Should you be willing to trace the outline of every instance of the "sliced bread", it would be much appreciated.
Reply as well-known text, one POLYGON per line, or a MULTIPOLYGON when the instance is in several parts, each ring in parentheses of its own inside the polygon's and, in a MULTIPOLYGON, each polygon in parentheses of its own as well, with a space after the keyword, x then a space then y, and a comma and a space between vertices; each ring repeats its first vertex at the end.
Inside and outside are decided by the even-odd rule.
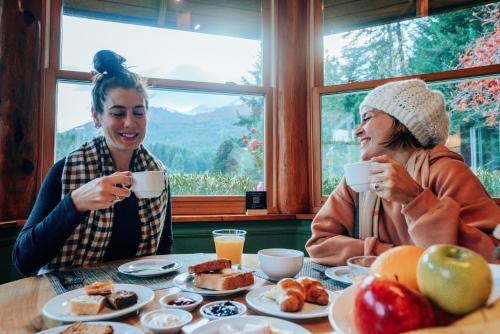
POLYGON ((212 271, 218 271, 227 268, 231 268, 231 261, 227 259, 217 259, 219 260, 214 260, 201 263, 191 266, 187 267, 190 274, 197 274, 206 273, 212 271))
POLYGON ((226 268, 218 272, 202 273, 195 276, 194 285, 199 288, 222 291, 227 290, 231 290, 252 285, 254 282, 254 275, 250 272, 245 272, 226 268))

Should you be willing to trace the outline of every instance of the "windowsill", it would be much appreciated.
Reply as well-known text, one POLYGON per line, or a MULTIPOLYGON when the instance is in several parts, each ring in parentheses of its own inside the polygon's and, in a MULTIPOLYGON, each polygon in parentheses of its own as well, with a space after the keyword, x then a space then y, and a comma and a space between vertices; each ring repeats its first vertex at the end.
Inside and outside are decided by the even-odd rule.
POLYGON ((301 220, 313 220, 316 215, 316 213, 304 213, 300 214, 296 214, 295 217, 296 219, 301 220))
POLYGON ((234 214, 222 214, 216 215, 174 215, 172 219, 174 223, 199 222, 206 222, 229 221, 251 221, 274 220, 281 220, 296 219, 296 214, 276 214, 256 215, 234 214))
MULTIPOLYGON (((276 214, 256 215, 234 214, 223 214, 201 215, 174 215, 172 219, 174 223, 201 222, 235 221, 258 221, 281 220, 308 219, 314 219, 315 214, 304 213, 302 214, 276 214)), ((0 228, 22 227, 27 220, 11 220, 9 221, 0 221, 0 228)))

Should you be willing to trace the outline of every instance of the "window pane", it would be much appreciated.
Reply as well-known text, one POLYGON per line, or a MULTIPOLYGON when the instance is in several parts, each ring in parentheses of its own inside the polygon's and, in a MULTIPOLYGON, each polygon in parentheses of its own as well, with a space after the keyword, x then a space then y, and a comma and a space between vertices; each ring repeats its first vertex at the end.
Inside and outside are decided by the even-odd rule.
MULTIPOLYGON (((500 9, 500 3, 494 3, 421 18, 402 20, 394 23, 394 16, 383 17, 382 13, 371 21, 365 21, 355 24, 356 15, 336 18, 341 23, 349 17, 350 31, 337 32, 342 29, 328 24, 328 14, 325 9, 324 50, 324 85, 330 85, 355 81, 363 81, 418 74, 453 70, 459 68, 467 68, 500 63, 500 34, 497 15, 500 9), (359 24, 365 25, 360 29, 356 29, 359 24), (388 19, 391 23, 386 23, 388 19)), ((377 2, 372 2, 372 6, 383 6, 377 2)), ((359 14, 359 6, 354 11, 359 14)))
POLYGON ((333 191, 340 181, 344 173, 343 168, 344 164, 352 163, 360 160, 359 142, 354 133, 356 128, 360 121, 358 107, 368 92, 354 92, 348 93, 321 95, 321 140, 322 162, 322 195, 327 196, 333 191))
POLYGON ((500 104, 500 76, 477 79, 456 80, 437 83, 429 85, 434 89, 441 91, 445 96, 447 103, 447 109, 450 113, 450 135, 448 139, 447 146, 463 156, 465 161, 478 176, 492 197, 500 197, 500 104))
MULTIPOLYGON (((246 191, 259 189, 264 186, 264 96, 231 95, 181 91, 150 89, 148 131, 144 143, 166 166, 171 178, 172 191, 174 195, 242 195, 246 191)), ((62 158, 85 141, 101 133, 93 125, 90 115, 91 98, 90 93, 91 85, 59 81, 57 87, 57 122, 56 159, 62 158)))
POLYGON ((167 1, 164 9, 161 1, 115 1, 111 2, 75 0, 65 0, 62 21, 61 69, 90 72, 92 58, 96 51, 109 48, 125 57, 128 65, 133 65, 136 72, 148 77, 223 83, 228 82, 243 84, 262 84, 259 82, 247 82, 245 78, 257 66, 260 71, 262 17, 260 0, 244 1, 234 1, 216 4, 212 1, 167 1))
MULTIPOLYGON (((477 175, 492 197, 500 197, 500 98, 500 76, 449 81, 430 84, 433 89, 440 90, 445 96, 451 121, 450 130, 450 135, 446 144, 450 149, 462 155, 466 162, 477 175)), ((337 186, 343 174, 343 165, 360 160, 359 147, 359 142, 354 134, 355 127, 359 124, 358 107, 367 92, 346 93, 325 95, 321 96, 322 152, 322 192, 326 197, 337 186)))

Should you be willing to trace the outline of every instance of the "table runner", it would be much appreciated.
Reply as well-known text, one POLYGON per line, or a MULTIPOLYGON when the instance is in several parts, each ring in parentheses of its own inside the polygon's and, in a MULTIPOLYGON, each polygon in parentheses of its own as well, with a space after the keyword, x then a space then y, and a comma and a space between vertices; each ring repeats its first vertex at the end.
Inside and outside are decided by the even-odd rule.
POLYGON ((136 277, 119 273, 117 269, 120 265, 134 260, 130 260, 119 261, 97 267, 85 268, 77 268, 70 271, 56 271, 45 274, 52 286, 56 294, 61 294, 71 290, 81 288, 85 285, 98 281, 111 281, 118 284, 137 284, 151 288, 153 290, 158 290, 168 288, 174 286, 173 282, 173 278, 181 273, 187 272, 188 266, 213 259, 214 255, 201 253, 191 254, 161 256, 158 258, 167 258, 174 261, 182 262, 182 267, 177 270, 164 275, 151 277, 136 277))
MULTIPOLYGON (((160 256, 159 258, 167 258, 174 261, 182 262, 182 267, 175 271, 161 276, 147 277, 136 277, 119 273, 117 268, 123 264, 134 260, 130 260, 119 261, 92 268, 77 268, 70 271, 56 271, 45 274, 52 286, 56 294, 61 294, 71 290, 81 288, 85 285, 98 281, 112 281, 119 284, 137 284, 145 286, 155 290, 165 289, 174 286, 173 282, 173 278, 181 273, 187 272, 188 266, 214 259, 214 254, 199 253, 195 254, 189 254, 160 256)), ((328 278, 323 272, 330 267, 319 264, 313 262, 309 259, 305 259, 304 264, 301 270, 294 278, 306 276, 320 280, 327 290, 336 291, 345 289, 350 284, 345 284, 328 278)), ((270 278, 259 269, 253 273, 259 277, 270 281, 276 283, 277 281, 270 278)))
MULTIPOLYGON (((334 291, 343 290, 351 284, 347 284, 340 282, 336 281, 327 277, 324 273, 326 269, 331 267, 315 263, 309 259, 304 259, 304 263, 301 271, 293 278, 298 278, 306 276, 316 279, 320 280, 324 287, 329 290, 334 291)), ((260 269, 253 274, 259 277, 270 281, 275 283, 278 281, 269 277, 264 273, 260 269)))

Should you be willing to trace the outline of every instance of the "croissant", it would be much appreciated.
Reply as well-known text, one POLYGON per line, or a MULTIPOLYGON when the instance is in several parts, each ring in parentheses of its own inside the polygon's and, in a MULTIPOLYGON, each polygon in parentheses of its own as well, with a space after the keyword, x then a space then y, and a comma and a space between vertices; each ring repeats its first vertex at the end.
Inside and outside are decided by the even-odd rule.
POLYGON ((327 291, 323 286, 320 281, 307 277, 302 277, 296 280, 304 287, 305 291, 305 297, 307 302, 309 302, 321 305, 327 305, 329 302, 329 295, 327 291))
POLYGON ((305 290, 303 286, 295 280, 290 278, 286 278, 279 281, 277 285, 276 300, 279 305, 281 311, 288 312, 295 312, 301 310, 305 302, 305 290))

